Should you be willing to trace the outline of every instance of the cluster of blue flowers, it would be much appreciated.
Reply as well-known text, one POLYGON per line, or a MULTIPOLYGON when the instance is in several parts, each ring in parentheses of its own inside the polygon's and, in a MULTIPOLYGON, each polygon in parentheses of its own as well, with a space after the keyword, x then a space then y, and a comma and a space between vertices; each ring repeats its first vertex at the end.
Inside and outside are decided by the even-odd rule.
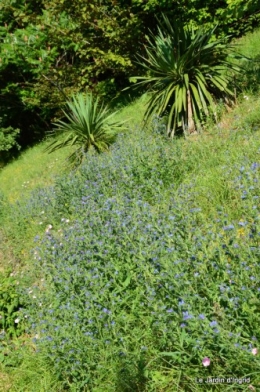
MULTIPOLYGON (((27 208, 34 217, 43 209, 50 225, 44 234, 36 237, 37 247, 34 251, 34 266, 43 278, 45 283, 42 288, 34 288, 32 293, 26 293, 31 298, 29 308, 24 311, 28 317, 28 332, 35 335, 35 341, 40 350, 45 350, 57 372, 61 372, 69 382, 82 383, 84 379, 89 385, 103 366, 112 361, 115 366, 126 357, 137 361, 141 354, 150 358, 161 352, 179 350, 193 353, 193 359, 199 362, 200 350, 207 350, 217 356, 220 349, 227 344, 233 345, 225 353, 227 361, 238 349, 238 345, 247 343, 248 347, 242 355, 250 352, 253 333, 259 339, 255 326, 259 324, 259 313, 254 311, 260 303, 259 225, 259 205, 254 204, 259 190, 259 165, 253 162, 249 163, 234 180, 234 186, 244 200, 247 220, 230 221, 221 208, 211 220, 205 221, 202 207, 196 204, 191 185, 175 187, 173 170, 175 162, 169 160, 162 141, 155 145, 151 139, 140 137, 140 143, 126 146, 120 139, 109 154, 91 157, 78 173, 57 180, 55 187, 32 198, 27 208), (244 187, 247 192, 247 199, 243 195, 244 187)), ((251 363, 251 372, 257 364, 251 363)))

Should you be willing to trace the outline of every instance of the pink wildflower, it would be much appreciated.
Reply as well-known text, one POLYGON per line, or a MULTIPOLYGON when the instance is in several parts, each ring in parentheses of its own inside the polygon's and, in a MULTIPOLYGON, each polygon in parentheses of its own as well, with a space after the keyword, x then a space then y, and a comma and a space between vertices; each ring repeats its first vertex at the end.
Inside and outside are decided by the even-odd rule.
POLYGON ((205 357, 202 361, 203 366, 208 367, 209 366, 211 361, 210 360, 208 357, 205 357))

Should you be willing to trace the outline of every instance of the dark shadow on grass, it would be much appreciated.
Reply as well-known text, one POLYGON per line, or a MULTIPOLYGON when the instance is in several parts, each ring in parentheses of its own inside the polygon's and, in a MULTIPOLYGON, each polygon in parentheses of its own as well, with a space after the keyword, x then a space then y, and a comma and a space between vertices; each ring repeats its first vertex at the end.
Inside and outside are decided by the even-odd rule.
POLYGON ((115 388, 115 392, 142 392, 146 389, 148 380, 144 374, 146 363, 145 359, 141 356, 134 364, 132 361, 125 359, 127 358, 122 358, 119 368, 117 376, 117 380, 115 388))
POLYGON ((132 103, 137 99, 147 92, 147 91, 143 89, 138 88, 140 89, 129 88, 129 90, 119 92, 116 97, 111 100, 110 104, 110 108, 116 110, 120 109, 132 103))
POLYGON ((244 70, 244 72, 242 76, 237 78, 235 82, 238 86, 244 90, 248 90, 252 92, 253 93, 257 92, 259 90, 260 82, 260 54, 253 59, 249 61, 246 61, 243 66, 244 70))

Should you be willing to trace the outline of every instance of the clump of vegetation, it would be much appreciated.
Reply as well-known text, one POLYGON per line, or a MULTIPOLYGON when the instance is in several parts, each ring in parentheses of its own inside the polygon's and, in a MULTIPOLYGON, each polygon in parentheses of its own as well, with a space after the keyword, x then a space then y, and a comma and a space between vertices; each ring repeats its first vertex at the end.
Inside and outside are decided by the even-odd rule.
POLYGON ((111 144, 115 142, 118 132, 124 129, 123 124, 127 121, 113 121, 116 112, 111 113, 106 105, 99 105, 99 99, 94 100, 92 94, 82 95, 84 94, 79 94, 73 97, 72 100, 67 103, 68 108, 70 112, 63 111, 68 121, 66 122, 60 120, 55 124, 58 128, 53 132, 51 132, 51 136, 55 135, 58 139, 54 140, 47 146, 45 151, 52 152, 64 147, 79 146, 68 158, 73 167, 78 166, 82 163, 84 156, 92 146, 98 153, 100 153, 108 150, 111 144), (59 137, 62 136, 62 141, 59 137))
POLYGON ((10 156, 20 150, 21 146, 18 144, 17 139, 18 134, 19 136, 20 130, 18 129, 14 129, 11 127, 7 127, 9 128, 0 128, 0 165, 5 163, 10 157, 10 156))
POLYGON ((22 306, 22 299, 17 287, 17 283, 19 283, 12 274, 10 270, 0 274, 0 326, 1 330, 0 335, 1 338, 5 337, 9 338, 12 337, 16 337, 20 335, 24 332, 23 323, 21 323, 20 315, 19 311, 22 306))
MULTIPOLYGON (((218 146, 217 139, 207 146, 209 150, 216 148, 211 162, 204 146, 194 143, 181 152, 181 139, 171 145, 167 140, 150 132, 140 133, 138 129, 127 135, 121 135, 111 149, 110 154, 90 155, 77 172, 58 177, 53 188, 36 190, 30 200, 25 200, 13 209, 13 219, 19 224, 25 217, 35 229, 35 247, 28 261, 38 284, 33 283, 25 288, 26 308, 18 315, 27 327, 26 331, 39 351, 34 355, 49 368, 55 369, 56 381, 63 389, 84 391, 91 390, 168 390, 188 391, 197 388, 196 377, 207 377, 209 370, 224 377, 240 374, 257 386, 258 356, 254 354, 259 342, 258 330, 259 316, 256 310, 259 302, 259 213, 257 205, 259 190, 259 165, 255 158, 260 152, 258 139, 249 134, 245 140, 250 140, 250 149, 246 145, 238 152, 235 146, 242 145, 244 135, 237 141, 238 136, 231 136, 218 146), (216 179, 212 179, 212 187, 203 186, 204 177, 209 175, 210 170, 215 170, 216 179), (217 183, 222 197, 212 191, 217 183), (209 367, 202 365, 205 358, 211 359, 209 367), (176 172, 178 167, 183 167, 183 173, 176 172), (200 160, 205 163, 205 170, 201 167, 200 160), (173 155, 177 161, 169 159, 173 155)), ((211 183, 208 176, 205 181, 211 183)))
POLYGON ((231 61, 232 56, 242 59, 244 57, 236 55, 231 51, 235 47, 227 41, 229 36, 212 41, 217 27, 208 30, 200 29, 195 31, 180 24, 172 24, 167 17, 163 16, 165 24, 158 28, 159 32, 156 36, 152 34, 148 39, 149 45, 146 49, 147 58, 141 56, 140 64, 148 71, 148 76, 137 76, 132 79, 141 80, 137 85, 146 85, 150 88, 151 94, 145 116, 145 124, 155 113, 159 116, 166 117, 167 127, 167 135, 172 137, 179 129, 184 133, 191 133, 201 128, 206 116, 214 116, 217 121, 216 108, 216 101, 221 99, 227 104, 234 102, 234 73, 241 73, 243 68, 231 61))

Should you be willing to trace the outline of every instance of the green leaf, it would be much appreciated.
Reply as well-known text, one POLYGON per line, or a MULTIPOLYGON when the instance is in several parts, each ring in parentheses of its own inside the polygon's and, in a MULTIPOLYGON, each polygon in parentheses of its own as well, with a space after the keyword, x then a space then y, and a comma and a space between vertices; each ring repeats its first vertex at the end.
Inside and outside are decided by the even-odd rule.
POLYGON ((56 135, 62 138, 61 139, 55 140, 48 145, 45 150, 50 153, 62 148, 69 146, 80 146, 76 153, 72 153, 69 157, 69 159, 73 165, 78 165, 84 159, 84 151, 87 152, 91 144, 99 153, 108 149, 111 144, 114 143, 117 134, 120 130, 125 129, 124 125, 127 120, 123 121, 111 121, 116 113, 117 112, 111 113, 105 105, 100 103, 99 99, 94 100, 92 94, 77 94, 79 95, 73 96, 71 100, 67 102, 68 112, 64 110, 64 114, 68 121, 66 122, 59 120, 54 124, 57 128, 56 135))

